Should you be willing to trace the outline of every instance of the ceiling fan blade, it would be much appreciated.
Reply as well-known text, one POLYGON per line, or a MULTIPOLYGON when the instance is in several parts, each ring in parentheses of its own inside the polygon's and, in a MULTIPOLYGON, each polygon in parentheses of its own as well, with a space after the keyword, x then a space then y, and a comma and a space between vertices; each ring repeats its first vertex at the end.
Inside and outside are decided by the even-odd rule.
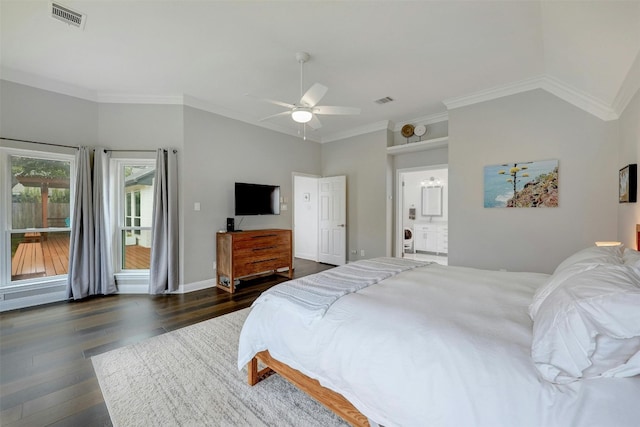
POLYGON ((307 107, 314 107, 324 96, 329 89, 325 86, 316 82, 313 86, 307 90, 300 100, 300 104, 307 107))
POLYGON ((361 110, 362 109, 354 107, 332 106, 318 106, 313 108, 313 112, 316 114, 327 115, 355 115, 360 114, 361 110))
POLYGON ((277 105, 285 108, 292 109, 295 107, 293 104, 286 103, 281 101, 264 98, 257 97, 249 94, 245 94, 245 96, 251 97, 260 101, 269 103, 277 105))
POLYGON ((310 121, 305 124, 307 125, 313 129, 316 130, 322 127, 322 124, 318 118, 314 115, 310 121))
POLYGON ((286 111, 272 115, 259 119, 260 122, 274 118, 282 116, 287 116, 291 114, 291 112, 289 111, 286 111))

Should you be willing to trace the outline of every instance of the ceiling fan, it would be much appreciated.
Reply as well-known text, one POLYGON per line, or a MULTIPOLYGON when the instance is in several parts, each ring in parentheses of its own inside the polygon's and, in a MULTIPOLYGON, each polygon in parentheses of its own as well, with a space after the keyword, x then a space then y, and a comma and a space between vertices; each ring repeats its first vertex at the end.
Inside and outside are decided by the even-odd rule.
POLYGON ((311 58, 308 52, 298 52, 295 57, 300 65, 300 89, 301 97, 299 101, 294 104, 270 99, 258 98, 262 101, 270 103, 286 108, 288 110, 260 119, 259 121, 268 120, 277 117, 290 115, 293 121, 303 124, 303 130, 306 124, 314 130, 321 128, 322 124, 317 116, 320 115, 351 115, 360 114, 361 108, 337 106, 323 106, 317 105, 329 89, 325 86, 318 83, 313 84, 307 91, 303 93, 304 78, 303 69, 304 64, 311 58))

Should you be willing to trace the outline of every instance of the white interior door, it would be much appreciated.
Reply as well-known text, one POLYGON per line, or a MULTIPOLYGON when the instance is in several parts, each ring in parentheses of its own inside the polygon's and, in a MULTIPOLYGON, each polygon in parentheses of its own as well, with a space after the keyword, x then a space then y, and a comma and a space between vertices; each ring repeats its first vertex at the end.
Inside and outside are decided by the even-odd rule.
POLYGON ((319 178, 319 261, 325 263, 335 265, 342 265, 346 263, 346 237, 347 233, 346 214, 346 176, 334 176, 336 177, 319 178))
POLYGON ((303 175, 294 173, 293 179, 294 197, 294 214, 293 218, 294 240, 294 257, 310 260, 318 262, 318 249, 319 245, 318 240, 319 221, 318 210, 318 176, 303 175))

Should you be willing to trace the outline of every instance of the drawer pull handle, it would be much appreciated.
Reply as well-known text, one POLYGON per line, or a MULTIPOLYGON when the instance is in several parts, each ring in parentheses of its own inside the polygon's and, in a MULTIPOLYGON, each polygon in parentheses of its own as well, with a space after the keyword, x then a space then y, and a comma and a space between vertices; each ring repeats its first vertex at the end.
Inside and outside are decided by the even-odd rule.
POLYGON ((252 251, 260 251, 272 249, 276 248, 276 246, 268 246, 270 247, 254 248, 253 247, 252 251))
POLYGON ((272 259, 268 259, 256 261, 252 261, 251 263, 253 264, 257 264, 266 262, 270 262, 279 259, 277 258, 270 258, 272 259))

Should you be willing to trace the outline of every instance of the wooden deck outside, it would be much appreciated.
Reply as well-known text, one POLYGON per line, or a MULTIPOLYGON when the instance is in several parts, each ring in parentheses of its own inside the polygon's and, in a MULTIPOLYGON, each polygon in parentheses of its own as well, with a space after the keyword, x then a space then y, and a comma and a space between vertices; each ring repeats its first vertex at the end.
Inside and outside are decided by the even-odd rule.
POLYGON ((23 242, 18 245, 16 252, 12 259, 12 265, 11 280, 18 280, 67 274, 68 270, 69 256, 69 238, 67 233, 28 233, 23 242))
MULTIPOLYGON (((11 269, 11 281, 68 274, 69 256, 69 236, 65 233, 44 233, 38 240, 35 235, 30 237, 18 245, 16 252, 12 258, 11 269)), ((126 254, 125 269, 148 269, 150 264, 150 248, 135 245, 126 247, 126 254)))
POLYGON ((125 256, 124 269, 149 269, 150 265, 150 248, 146 248, 142 246, 134 245, 125 246, 125 256))

